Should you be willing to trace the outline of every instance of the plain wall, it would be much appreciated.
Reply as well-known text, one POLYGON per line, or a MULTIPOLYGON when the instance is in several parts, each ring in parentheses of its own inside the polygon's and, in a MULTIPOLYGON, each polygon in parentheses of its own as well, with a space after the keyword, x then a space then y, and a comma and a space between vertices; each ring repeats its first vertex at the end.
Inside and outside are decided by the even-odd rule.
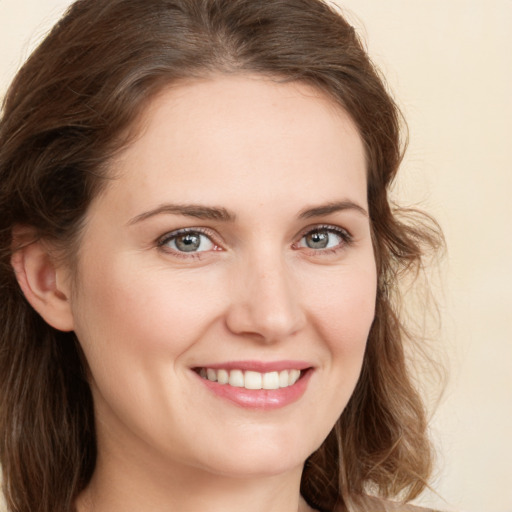
MULTIPOLYGON (((430 492, 419 503, 436 505, 439 509, 472 512, 512 512, 512 320, 512 230, 509 223, 512 218, 512 65, 512 0, 348 0, 338 2, 366 40, 370 53, 385 75, 408 120, 410 132, 410 145, 396 190, 398 196, 408 204, 419 203, 439 219, 447 239, 448 254, 442 268, 445 280, 443 289, 436 288, 443 320, 439 343, 450 359, 450 378, 442 401, 433 420, 432 432, 440 453, 433 486, 444 500, 430 492)), ((70 2, 66 0, 0 0, 0 96, 29 51, 70 2)))
POLYGON ((508 0, 348 0, 340 3, 354 15, 353 21, 364 28, 370 53, 381 67, 407 118, 410 132, 410 144, 397 191, 404 200, 421 202, 442 224, 447 240, 447 257, 443 268, 445 275, 444 289, 439 295, 443 323, 440 341, 450 358, 450 379, 433 424, 433 433, 439 448, 438 478, 433 485, 448 503, 433 496, 428 500, 439 507, 472 512, 512 512, 512 506, 512 289, 512 203, 510 196, 512 185, 512 3, 508 0))

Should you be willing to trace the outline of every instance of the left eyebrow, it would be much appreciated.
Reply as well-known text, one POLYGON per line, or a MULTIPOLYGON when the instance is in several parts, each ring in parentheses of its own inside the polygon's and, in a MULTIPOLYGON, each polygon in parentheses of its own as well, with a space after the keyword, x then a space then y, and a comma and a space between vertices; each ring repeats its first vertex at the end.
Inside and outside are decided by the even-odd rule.
POLYGON ((163 204, 152 210, 142 213, 131 219, 128 223, 128 225, 132 225, 158 215, 167 214, 179 215, 203 219, 215 220, 227 222, 234 222, 236 215, 221 207, 214 207, 202 205, 188 204, 163 204))
POLYGON ((300 212, 299 217, 301 219, 306 219, 319 216, 327 215, 341 211, 348 210, 354 210, 358 212, 368 218, 368 213, 366 209, 354 202, 347 200, 344 201, 334 202, 328 203, 314 207, 308 208, 300 212))

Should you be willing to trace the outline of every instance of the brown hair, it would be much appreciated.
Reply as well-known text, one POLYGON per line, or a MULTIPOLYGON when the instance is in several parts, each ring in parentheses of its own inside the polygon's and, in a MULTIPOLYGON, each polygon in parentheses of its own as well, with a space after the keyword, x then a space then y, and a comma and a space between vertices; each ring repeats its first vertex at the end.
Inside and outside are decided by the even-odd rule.
POLYGON ((426 434, 426 413, 408 371, 403 343, 409 338, 397 312, 399 279, 403 272, 420 268, 425 248, 435 246, 441 238, 435 225, 422 223, 414 227, 399 220, 389 201, 388 190, 401 162, 400 114, 353 29, 336 10, 320 0, 78 0, 66 13, 17 74, 5 99, 0 127, 0 342, 0 458, 4 474, 4 490, 9 510, 20 512, 72 511, 77 495, 87 486, 95 467, 96 451, 92 399, 78 342, 73 333, 60 332, 47 325, 28 304, 18 286, 10 263, 13 225, 31 225, 41 238, 52 240, 74 252, 87 206, 108 180, 108 164, 114 153, 129 141, 126 134, 150 99, 168 83, 218 73, 259 73, 279 81, 302 81, 316 86, 344 108, 354 120, 366 147, 370 217, 379 277, 375 320, 370 333, 361 376, 352 398, 324 444, 305 462, 301 490, 307 502, 320 510, 349 510, 365 503, 364 494, 410 499, 421 492, 431 470, 431 450, 426 434))

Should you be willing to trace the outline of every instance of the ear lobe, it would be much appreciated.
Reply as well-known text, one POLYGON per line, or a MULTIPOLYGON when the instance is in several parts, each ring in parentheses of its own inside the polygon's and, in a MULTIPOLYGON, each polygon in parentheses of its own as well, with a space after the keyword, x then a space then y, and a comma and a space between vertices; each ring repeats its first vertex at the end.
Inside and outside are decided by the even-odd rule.
MULTIPOLYGON (((57 267, 48 249, 42 241, 37 241, 23 245, 12 254, 11 261, 18 282, 27 300, 48 324, 61 331, 72 331, 74 327, 71 306, 68 299, 69 291, 63 284, 63 270, 57 267)), ((25 238, 14 233, 13 237, 15 241, 25 238)))

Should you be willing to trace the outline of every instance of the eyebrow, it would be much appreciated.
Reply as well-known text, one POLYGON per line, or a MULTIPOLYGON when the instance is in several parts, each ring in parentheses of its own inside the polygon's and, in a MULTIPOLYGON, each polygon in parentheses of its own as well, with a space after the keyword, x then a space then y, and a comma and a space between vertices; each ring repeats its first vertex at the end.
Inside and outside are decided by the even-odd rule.
POLYGON ((345 201, 332 202, 314 207, 308 208, 300 212, 299 218, 304 219, 320 216, 327 215, 341 211, 348 210, 354 210, 358 212, 367 217, 368 217, 368 213, 366 209, 354 202, 347 200, 343 200, 345 201))
MULTIPOLYGON (((132 225, 143 221, 158 215, 167 214, 181 215, 200 219, 211 220, 215 220, 227 222, 233 222, 237 219, 235 214, 222 207, 218 207, 192 204, 165 204, 138 215, 129 221, 127 225, 132 225)), ((354 210, 368 217, 368 212, 358 204, 351 201, 345 200, 346 201, 332 202, 303 210, 299 214, 299 219, 306 219, 330 214, 345 210, 354 210)))
POLYGON ((127 225, 132 225, 158 215, 165 214, 181 215, 200 219, 224 221, 227 222, 233 222, 236 218, 235 214, 230 212, 222 207, 211 207, 202 205, 186 204, 188 205, 176 204, 165 204, 136 216, 129 221, 127 225))

